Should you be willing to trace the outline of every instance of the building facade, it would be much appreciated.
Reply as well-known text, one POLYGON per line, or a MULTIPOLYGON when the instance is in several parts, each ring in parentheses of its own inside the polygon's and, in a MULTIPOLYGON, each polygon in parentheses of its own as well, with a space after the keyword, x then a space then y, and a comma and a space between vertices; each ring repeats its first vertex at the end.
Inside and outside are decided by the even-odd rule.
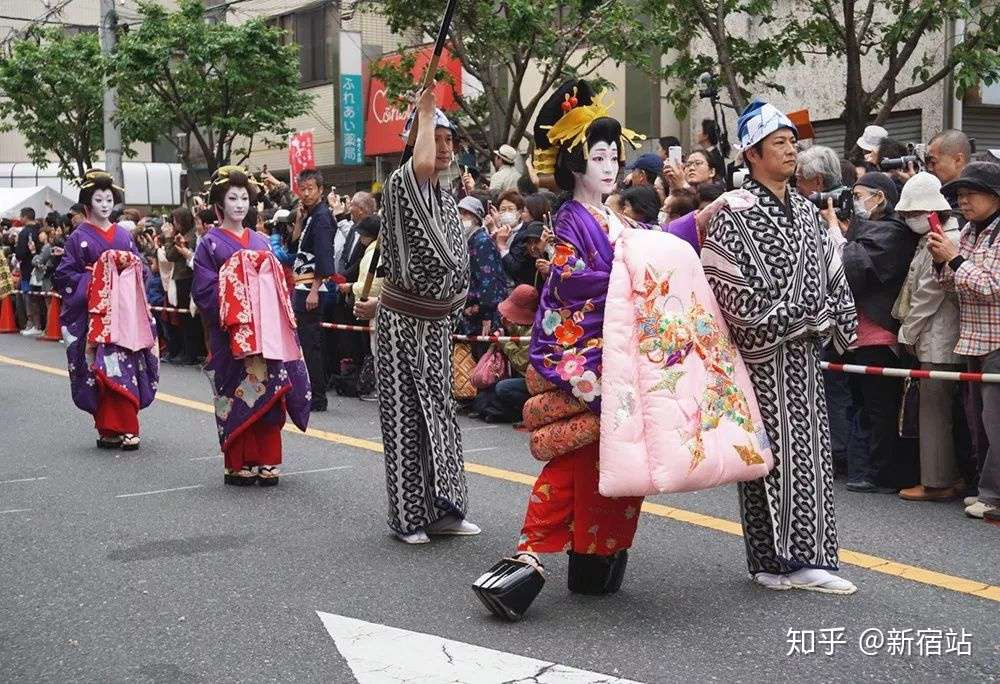
MULTIPOLYGON (((427 36, 393 34, 381 16, 358 8, 352 0, 238 0, 205 0, 213 20, 239 23, 259 16, 286 30, 286 40, 300 47, 300 87, 315 98, 309 112, 286 123, 294 131, 313 130, 315 161, 330 183, 344 193, 366 188, 392 166, 395 154, 378 159, 368 156, 361 165, 343 165, 343 130, 337 116, 340 95, 339 58, 342 34, 360 43, 362 88, 368 103, 368 65, 387 54, 428 41, 427 36)), ((945 127, 963 128, 977 140, 979 149, 1000 146, 1000 86, 980 88, 960 101, 951 96, 952 84, 946 80, 900 103, 886 125, 892 135, 905 142, 921 142, 945 127)), ((657 136, 677 135, 687 149, 693 147, 700 121, 712 115, 708 100, 696 100, 688 117, 680 120, 662 94, 661 84, 633 66, 606 62, 595 73, 612 84, 613 114, 629 127, 649 136, 643 149, 655 149, 657 136)), ((785 92, 762 90, 759 94, 786 111, 808 107, 817 132, 817 140, 838 150, 843 148, 842 114, 845 76, 844 64, 824 56, 811 56, 802 65, 784 65, 771 79, 785 86, 785 92)), ((35 20, 75 31, 96 31, 99 18, 99 0, 48 3, 48 7, 66 5, 55 15, 40 0, 5 0, 3 15, 22 19, 0 19, 0 41, 9 40, 35 20)), ((288 177, 288 147, 279 144, 275 149, 256 142, 247 163, 253 171, 266 167, 280 177, 288 177)), ((0 162, 26 161, 24 141, 16 130, 0 134, 0 162)), ((174 146, 163 142, 136 145, 137 161, 177 162, 174 146)), ((753 38, 765 30, 748 17, 732 17, 729 31, 753 38)), ((120 23, 138 19, 137 0, 117 0, 120 23)), ((520 87, 526 100, 540 87, 538 74, 530 72, 520 87)), ((950 44, 941 34, 926 37, 927 45, 938 46, 940 60, 950 44)), ((686 49, 692 53, 713 53, 712 45, 695 39, 686 49)), ((729 139, 735 142, 735 110, 726 111, 729 139)), ((866 62, 866 74, 881 73, 874 54, 866 62)), ((909 86, 906 71, 897 87, 909 86)), ((165 7, 172 8, 175 0, 159 0, 165 7)), ((523 152, 528 148, 528 138, 519 144, 523 152)))

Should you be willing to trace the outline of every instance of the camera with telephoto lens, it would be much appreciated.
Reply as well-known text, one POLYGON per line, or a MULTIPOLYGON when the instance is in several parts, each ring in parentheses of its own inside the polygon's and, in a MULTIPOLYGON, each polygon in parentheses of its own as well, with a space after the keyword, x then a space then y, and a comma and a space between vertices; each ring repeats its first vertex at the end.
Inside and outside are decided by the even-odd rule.
POLYGON ((851 216, 853 212, 853 196, 850 189, 843 186, 830 191, 820 192, 815 192, 808 196, 808 200, 821 210, 827 209, 828 201, 832 199, 836 215, 839 220, 844 221, 848 220, 851 216))
POLYGON ((908 170, 910 163, 917 172, 925 169, 924 159, 926 152, 926 145, 922 144, 917 144, 909 143, 905 146, 908 154, 900 157, 880 159, 879 170, 883 172, 889 172, 898 170, 903 171, 908 170))
POLYGON ((918 171, 921 167, 921 161, 919 157, 915 155, 907 155, 897 158, 893 158, 880 160, 879 167, 880 171, 884 172, 888 172, 896 170, 906 170, 911 162, 918 171))

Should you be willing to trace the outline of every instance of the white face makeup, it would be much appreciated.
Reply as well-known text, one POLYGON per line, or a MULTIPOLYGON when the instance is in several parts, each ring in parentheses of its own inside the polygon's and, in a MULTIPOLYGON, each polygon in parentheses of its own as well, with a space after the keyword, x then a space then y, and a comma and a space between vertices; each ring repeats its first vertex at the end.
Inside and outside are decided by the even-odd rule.
POLYGON ((590 147, 586 170, 583 174, 574 173, 576 187, 588 195, 608 195, 613 191, 619 171, 619 157, 617 144, 598 141, 590 147))
POLYGON ((223 210, 225 218, 230 224, 241 224, 248 212, 250 206, 248 189, 244 188, 236 187, 228 190, 223 200, 223 210))
POLYGON ((101 189, 103 190, 96 190, 93 195, 91 201, 91 211, 95 220, 106 221, 112 212, 114 205, 114 196, 111 190, 101 189))

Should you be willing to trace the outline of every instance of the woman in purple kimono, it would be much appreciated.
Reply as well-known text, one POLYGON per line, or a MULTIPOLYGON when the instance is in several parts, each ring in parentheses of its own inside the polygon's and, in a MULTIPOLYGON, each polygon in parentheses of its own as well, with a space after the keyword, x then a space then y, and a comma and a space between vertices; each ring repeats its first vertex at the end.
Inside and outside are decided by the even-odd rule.
MULTIPOLYGON (((269 238, 244 227, 243 221, 257 194, 257 189, 242 167, 226 166, 217 170, 212 179, 209 200, 222 221, 199 240, 194 259, 194 279, 192 293, 208 332, 210 354, 204 369, 212 385, 218 434, 224 457, 224 483, 244 487, 258 483, 263 486, 277 485, 282 458, 281 430, 288 414, 298 428, 305 431, 308 421, 311 396, 308 375, 296 338, 297 359, 290 361, 270 358, 268 353, 249 353, 238 359, 233 350, 233 328, 220 319, 220 271, 230 274, 232 266, 231 258, 242 250, 270 252, 269 238)), ((225 289, 240 299, 233 306, 247 303, 246 285, 235 278, 235 271, 225 289)))
MULTIPOLYGON (((625 228, 661 229, 638 223, 605 207, 603 198, 612 192, 619 173, 624 147, 639 136, 608 116, 608 108, 584 81, 571 81, 560 87, 539 111, 535 132, 535 168, 542 174, 553 173, 558 187, 574 196, 561 206, 554 223, 556 243, 550 276, 542 291, 529 352, 531 366, 552 385, 585 404, 592 413, 600 416, 603 319, 616 240, 625 228)), ((546 463, 533 488, 516 554, 500 562, 475 582, 472 588, 494 614, 510 620, 519 619, 541 589, 543 568, 537 554, 567 551, 569 555, 568 584, 571 592, 587 594, 613 594, 621 585, 629 548, 637 526, 642 497, 607 498, 598 494, 598 444, 596 434, 589 445, 564 451, 546 463)), ((663 229, 685 239, 697 252, 699 245, 694 212, 663 229)))
MULTIPOLYGON (((95 267, 107 251, 114 250, 120 253, 116 263, 131 263, 132 268, 140 268, 129 254, 141 261, 141 256, 129 232, 109 219, 113 206, 124 202, 123 190, 113 185, 113 177, 100 170, 89 170, 80 182, 79 203, 84 206, 85 217, 65 242, 63 257, 53 279, 55 289, 62 297, 60 324, 66 348, 73 401, 81 409, 93 415, 100 448, 134 450, 140 446, 138 412, 153 401, 157 388, 159 363, 156 345, 155 323, 150 316, 144 296, 140 293, 123 287, 115 296, 116 302, 130 296, 132 316, 125 325, 149 325, 152 343, 147 346, 117 344, 111 340, 124 341, 110 329, 124 323, 116 315, 115 326, 111 325, 111 314, 93 319, 96 325, 108 324, 108 335, 95 335, 91 323, 91 303, 106 304, 111 299, 109 282, 113 276, 99 266, 100 282, 94 283, 95 267)), ((149 335, 129 334, 122 337, 151 339, 149 335)))

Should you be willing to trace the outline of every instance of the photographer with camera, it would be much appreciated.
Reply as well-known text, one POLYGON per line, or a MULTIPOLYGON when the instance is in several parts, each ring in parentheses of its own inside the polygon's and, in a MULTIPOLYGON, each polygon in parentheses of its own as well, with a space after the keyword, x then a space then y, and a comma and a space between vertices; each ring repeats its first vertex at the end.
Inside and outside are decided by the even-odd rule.
MULTIPOLYGON (((949 129, 935 135, 930 141, 928 145, 926 160, 927 171, 934 175, 944 184, 950 183, 959 178, 963 170, 970 161, 972 153, 972 143, 966 134, 957 130, 949 129)), ((957 210, 957 200, 953 196, 949 201, 953 210, 957 210)), ((961 225, 965 221, 959 216, 961 225)))
POLYGON ((814 145, 799 153, 796 171, 796 189, 820 210, 830 230, 835 234, 831 236, 835 244, 842 241, 841 237, 846 230, 851 213, 851 191, 843 184, 842 166, 840 158, 832 148, 819 145, 814 145))
MULTIPOLYGON (((813 145, 798 154, 796 173, 796 189, 819 209, 827 225, 830 238, 834 244, 843 244, 848 226, 848 220, 852 214, 852 201, 851 190, 843 183, 843 164, 833 149, 819 145, 813 145)), ((867 441, 859 426, 859 407, 852 396, 848 375, 824 370, 824 384, 831 429, 831 448, 836 472, 847 470, 846 463, 863 461, 867 458, 867 441)), ((833 362, 843 362, 843 358, 829 350, 824 350, 824 359, 833 362)))
MULTIPOLYGON (((173 263, 172 278, 176 292, 176 306, 181 309, 190 309, 190 299, 194 273, 192 269, 194 250, 197 240, 193 215, 190 209, 183 206, 174 209, 171 215, 171 223, 163 225, 161 236, 167 260, 173 263)), ((179 322, 181 343, 178 355, 164 360, 183 365, 197 365, 203 343, 200 319, 182 313, 179 322)))
MULTIPOLYGON (((850 364, 897 368, 900 364, 897 335, 900 325, 892 315, 892 309, 907 276, 919 239, 894 210, 899 196, 892 179, 880 172, 870 172, 863 175, 853 187, 853 215, 842 250, 842 259, 847 280, 853 294, 858 314, 858 340, 845 356, 850 364)), ((860 397, 862 426, 870 429, 868 451, 864 458, 854 458, 848 461, 848 490, 859 492, 889 492, 916 484, 916 462, 900 455, 897 428, 903 381, 897 378, 865 375, 852 377, 851 382, 856 397, 860 397)))
POLYGON ((876 162, 880 171, 889 175, 896 186, 897 195, 901 193, 903 187, 907 181, 920 171, 920 160, 913 145, 908 145, 894 139, 887 137, 880 142, 876 155, 876 162))

